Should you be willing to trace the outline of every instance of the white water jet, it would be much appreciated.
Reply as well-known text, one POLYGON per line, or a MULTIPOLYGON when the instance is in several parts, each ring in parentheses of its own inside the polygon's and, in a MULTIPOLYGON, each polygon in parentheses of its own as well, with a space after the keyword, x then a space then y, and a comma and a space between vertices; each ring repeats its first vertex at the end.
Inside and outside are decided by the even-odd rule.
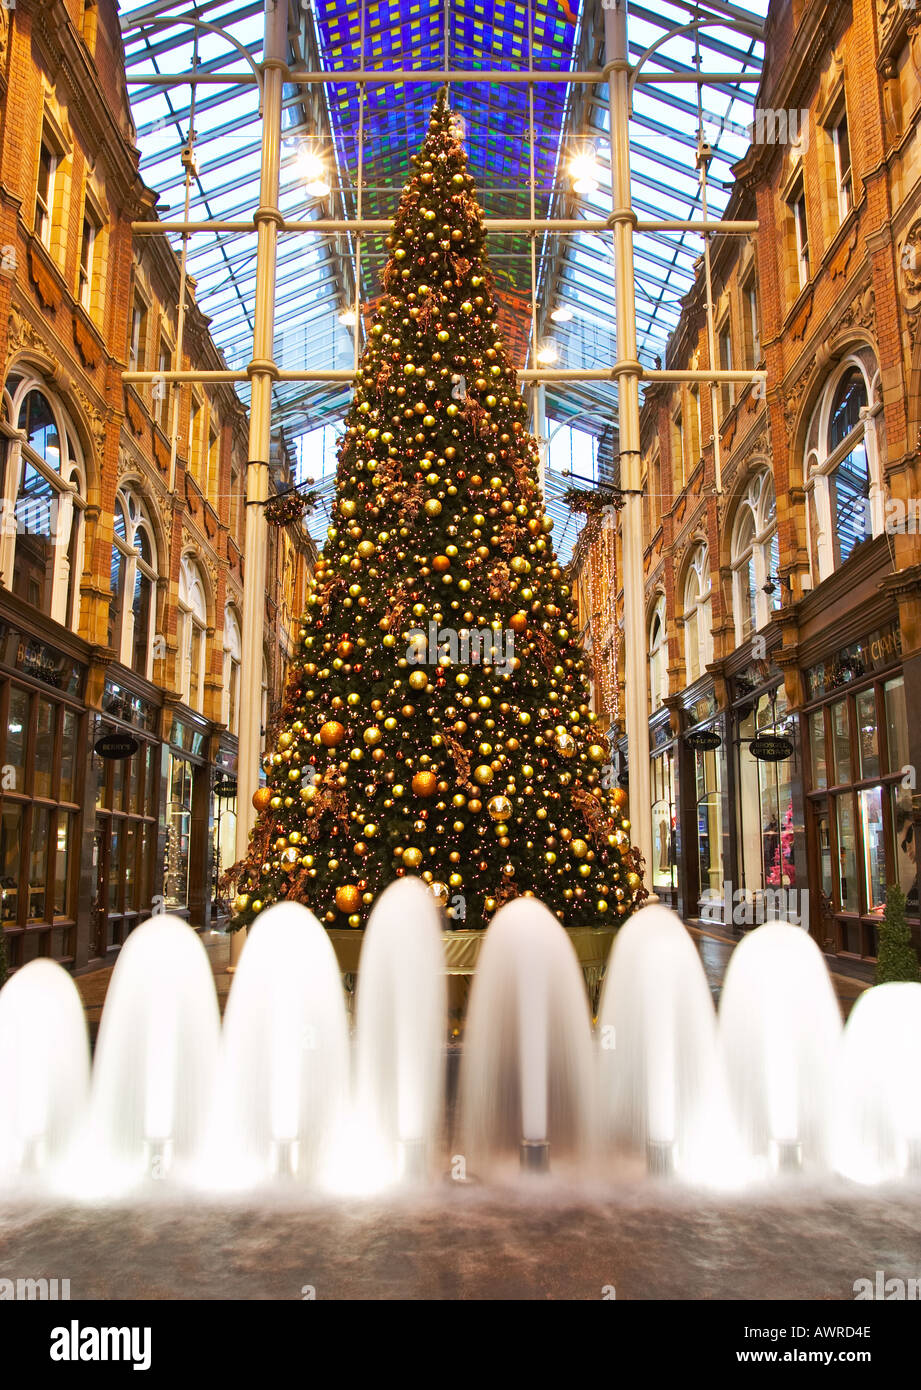
POLYGON ((733 952, 725 977, 719 1012, 719 1033, 734 1117, 749 1156, 764 1166, 797 1167, 802 1163, 825 1167, 830 1163, 831 1117, 835 1062, 842 1028, 841 1013, 824 960, 814 940, 800 927, 773 920, 747 934, 733 952))
POLYGON ((921 1157, 921 983, 891 982, 868 989, 857 999, 843 1033, 836 1068, 837 1079, 835 1139, 835 1165, 840 1172, 858 1183, 872 1183, 918 1176, 921 1157))
POLYGON ((280 902, 261 913, 250 928, 226 1006, 215 1105, 209 1126, 209 1138, 199 1164, 200 1182, 209 1187, 240 1187, 282 1176, 319 1181, 334 1147, 339 1141, 349 1098, 348 1034, 343 983, 335 953, 325 930, 309 910, 295 902, 280 902))
POLYGON ((0 1052, 6 1076, 0 1091, 0 1180, 46 1178, 64 1159, 85 1117, 90 1071, 89 1045, 82 1001, 72 979, 60 965, 44 958, 29 962, 12 976, 0 993, 0 1052))
POLYGON ((88 1144, 83 1156, 89 1190, 100 1184, 105 1194, 137 1181, 144 1175, 159 1179, 180 1175, 199 1145, 211 1098, 220 1027, 217 999, 209 960, 198 934, 182 919, 163 913, 139 925, 122 946, 110 982, 101 1019, 94 1064, 88 1144))
POLYGON ((432 1160, 443 1107, 447 1006, 441 912, 431 891, 421 880, 411 878, 395 881, 381 895, 371 913, 362 946, 357 986, 357 1095, 360 1132, 364 1134, 363 1154, 372 1168, 383 1164, 382 1179, 422 1177, 432 1160))
POLYGON ((680 918, 670 908, 652 904, 634 913, 618 931, 607 967, 598 1020, 601 1124, 607 1143, 625 1152, 645 1156, 651 1171, 664 1173, 676 1170, 687 1176, 712 1176, 714 1163, 722 1172, 733 1157, 716 1041, 716 1020, 710 993, 696 946, 680 918))
POLYGON ((480 952, 468 1009, 460 1082, 460 1112, 464 1151, 475 1164, 490 1165, 503 1155, 533 1152, 565 1153, 578 1157, 591 1152, 593 1132, 592 1099, 593 1065, 589 1008, 583 976, 571 943, 555 916, 535 898, 520 898, 501 908, 487 930, 480 952))

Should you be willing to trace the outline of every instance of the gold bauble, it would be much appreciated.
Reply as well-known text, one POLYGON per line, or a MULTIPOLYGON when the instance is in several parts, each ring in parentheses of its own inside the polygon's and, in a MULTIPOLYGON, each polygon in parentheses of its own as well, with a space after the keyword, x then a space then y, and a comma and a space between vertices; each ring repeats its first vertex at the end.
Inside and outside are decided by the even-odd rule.
POLYGON ((509 799, 503 795, 497 795, 488 802, 487 809, 489 814, 494 821, 502 822, 511 814, 512 809, 512 805, 509 799))
POLYGON ((492 767, 486 764, 480 764, 474 770, 473 777, 476 782, 481 785, 485 785, 489 783, 493 780, 494 774, 492 767))
POLYGON ((606 756, 606 751, 601 745, 595 744, 591 744, 588 749, 588 754, 591 760, 598 763, 603 762, 606 756))
POLYGON ((557 737, 556 742, 557 749, 563 757, 568 759, 573 757, 576 752, 576 744, 574 739, 567 733, 563 733, 557 737))
POLYGON ((522 611, 519 611, 512 615, 509 621, 509 626, 513 632, 519 635, 526 631, 528 624, 528 614, 522 611))
POLYGON ((424 690, 428 682, 428 676, 426 672, 421 670, 415 670, 410 674, 408 683, 413 690, 424 690))
POLYGON ((273 792, 271 788, 267 786, 262 786, 257 789, 252 798, 252 802, 255 809, 260 813, 264 812, 269 806, 273 796, 273 792))
POLYGON ((320 739, 322 744, 327 747, 334 747, 341 743, 345 737, 345 730, 343 725, 337 721, 328 721, 321 726, 320 733, 320 739))
POLYGON ((633 872, 627 874, 627 883, 630 888, 634 890, 640 886, 641 880, 639 875, 633 872))
POLYGON ((582 839, 574 839, 571 844, 571 851, 575 857, 581 859, 585 857, 588 852, 589 847, 586 841, 582 839))
POLYGON ((402 861, 405 866, 411 869, 418 868, 424 858, 421 849, 412 846, 405 849, 402 857, 402 861))
POLYGON ((411 783, 412 790, 415 795, 424 798, 433 796, 437 788, 437 778, 434 773, 427 771, 420 771, 415 774, 411 783))
POLYGON ((363 740, 366 745, 371 746, 377 745, 381 741, 382 735, 380 728, 375 725, 371 725, 363 731, 363 740))
POLYGON ((433 558, 431 567, 437 573, 442 573, 450 569, 451 563, 450 558, 446 555, 439 554, 433 558))
POLYGON ((240 913, 246 910, 250 902, 249 894, 241 893, 236 896, 233 901, 233 909, 235 913, 240 913))
POLYGON ((612 790, 611 796, 614 807, 619 810, 623 808, 627 802, 627 794, 625 790, 619 787, 612 790))
POLYGON ((337 909, 344 914, 354 913, 361 904, 361 894, 359 888, 351 883, 339 887, 335 894, 335 901, 337 909))
POLYGON ((424 510, 429 517, 436 517, 441 514, 442 508, 442 504, 438 499, 430 498, 424 503, 424 510))

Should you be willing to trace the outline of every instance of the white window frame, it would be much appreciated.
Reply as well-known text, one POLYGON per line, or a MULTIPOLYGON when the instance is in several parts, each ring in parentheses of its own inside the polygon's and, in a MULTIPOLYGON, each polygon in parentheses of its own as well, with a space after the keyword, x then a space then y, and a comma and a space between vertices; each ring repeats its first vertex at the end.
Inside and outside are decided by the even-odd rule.
POLYGON ((712 610, 711 602, 712 586, 709 564, 709 549, 706 541, 701 541, 695 547, 685 574, 683 589, 684 600, 683 609, 686 684, 691 685, 703 675, 706 667, 713 659, 712 610))
POLYGON ((649 680, 651 713, 654 713, 663 706, 665 697, 668 693, 668 655, 666 599, 664 594, 660 594, 655 602, 649 623, 649 680), (654 635, 658 624, 658 636, 654 635))
POLYGON ((832 501, 831 481, 839 464, 862 442, 866 450, 869 485, 869 520, 873 538, 885 531, 885 488, 883 483, 876 421, 882 409, 879 369, 868 348, 863 353, 850 354, 841 361, 826 382, 813 414, 807 436, 807 447, 804 471, 807 495, 807 533, 813 584, 821 583, 838 568, 832 501), (829 432, 834 401, 841 381, 856 366, 864 378, 868 404, 861 409, 859 424, 834 450, 829 450, 829 432), (815 557, 819 574, 815 574, 815 557))
POLYGON ((775 494, 772 477, 766 469, 753 477, 737 510, 733 528, 731 551, 731 565, 733 573, 733 602, 736 645, 740 646, 769 623, 773 610, 780 606, 778 576, 772 573, 771 548, 777 530, 775 494), (750 562, 753 568, 755 591, 755 614, 751 616, 746 574, 750 562), (750 516, 752 524, 752 533, 745 545, 740 544, 742 527, 750 516), (774 595, 766 594, 764 587, 770 579, 777 585, 774 595))
POLYGON ((839 220, 843 222, 853 207, 853 165, 850 142, 850 135, 846 110, 841 110, 831 132, 834 157, 839 220), (843 167, 841 144, 841 127, 845 128, 848 150, 847 167, 843 167))
POLYGON ((147 511, 134 486, 121 487, 116 498, 116 507, 120 509, 125 522, 125 540, 113 532, 113 547, 118 549, 124 560, 122 608, 119 617, 115 645, 117 658, 126 668, 133 669, 135 621, 133 607, 133 597, 139 572, 152 583, 151 608, 148 620, 147 646, 143 667, 138 673, 146 679, 151 679, 154 640, 156 621, 156 587, 158 578, 156 537, 147 511), (150 563, 146 562, 137 541, 142 530, 147 537, 152 558, 150 563))
POLYGON ((240 679, 242 656, 242 642, 240 621, 236 608, 229 603, 225 608, 223 642, 223 697, 222 721, 227 727, 229 732, 235 735, 239 734, 239 713, 240 679))
MULTIPOLYGON (((73 631, 79 631, 81 595, 79 581, 83 571, 84 537, 83 513, 86 507, 86 467, 71 418, 61 401, 42 379, 26 372, 15 386, 12 395, 4 389, 4 399, 10 425, 6 431, 9 439, 2 498, 3 515, 15 518, 24 462, 28 463, 51 487, 54 493, 52 525, 53 562, 50 576, 46 617, 73 631), (32 391, 38 391, 47 401, 55 423, 59 444, 58 466, 54 467, 28 444, 25 432, 18 429, 17 424, 25 398, 32 391)), ((14 585, 15 555, 18 526, 14 525, 0 527, 0 568, 4 587, 12 592, 14 585)))
POLYGON ((180 618, 180 692, 184 703, 191 709, 203 714, 206 668, 207 644, 207 593, 200 567, 192 554, 187 554, 181 559, 178 602, 180 618), (192 690, 192 671, 196 663, 198 669, 197 689, 192 690), (193 662, 193 653, 197 653, 197 663, 193 662))
POLYGON ((46 130, 43 126, 40 143, 38 174, 36 185, 36 201, 35 232, 42 244, 50 251, 51 247, 54 216, 56 177, 61 158, 60 154, 48 136, 46 130), (49 157, 48 187, 43 195, 41 191, 42 169, 42 151, 48 151, 49 157))

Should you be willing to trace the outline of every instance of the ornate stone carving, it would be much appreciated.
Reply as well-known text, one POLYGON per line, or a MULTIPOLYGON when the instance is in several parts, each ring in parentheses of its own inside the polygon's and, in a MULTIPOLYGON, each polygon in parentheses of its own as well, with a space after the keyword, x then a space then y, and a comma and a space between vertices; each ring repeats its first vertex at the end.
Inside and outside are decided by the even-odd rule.
POLYGON ((921 217, 918 217, 910 226, 900 249, 900 274, 902 294, 909 334, 912 345, 917 343, 921 318, 921 217))

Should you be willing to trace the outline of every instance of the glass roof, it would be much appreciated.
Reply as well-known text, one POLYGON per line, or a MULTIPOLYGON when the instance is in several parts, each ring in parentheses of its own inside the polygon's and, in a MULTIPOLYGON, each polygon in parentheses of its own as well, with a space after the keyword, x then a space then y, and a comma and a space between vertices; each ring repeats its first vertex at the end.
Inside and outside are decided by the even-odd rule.
MULTIPOLYGON (((248 220, 259 201, 261 121, 255 82, 188 85, 161 80, 186 73, 247 75, 262 51, 263 4, 234 0, 155 0, 121 9, 133 111, 146 183, 161 194, 160 216, 182 220, 187 178, 181 155, 191 142, 195 157, 188 190, 190 219, 248 220)), ((631 5, 628 36, 632 62, 675 27, 706 19, 698 32, 669 37, 642 68, 645 75, 701 70, 724 78, 703 88, 700 108, 695 84, 647 81, 635 89, 631 126, 633 202, 640 219, 699 219, 702 205, 696 154, 700 129, 715 151, 707 171, 707 212, 718 215, 732 190, 731 165, 744 154, 756 84, 733 81, 732 74, 758 75, 762 48, 758 34, 767 0, 748 0, 746 7, 715 0, 699 5, 660 0, 655 9, 631 5)), ((603 16, 600 0, 482 0, 445 6, 444 0, 376 0, 373 4, 289 0, 290 69, 311 72, 529 70, 566 73, 601 68, 603 16)), ((611 211, 607 86, 561 80, 529 84, 452 83, 452 105, 464 119, 469 160, 482 204, 489 218, 606 218, 611 211)), ((438 88, 437 82, 365 85, 336 80, 285 86, 280 207, 290 220, 392 218, 438 88)), ((519 367, 546 364, 597 369, 614 363, 614 268, 610 232, 493 234, 490 243, 504 336, 519 367)), ((279 240, 275 357, 288 370, 352 367, 366 317, 376 302, 385 255, 382 235, 284 233, 279 240)), ((561 555, 568 555, 581 522, 562 501, 570 478, 597 479, 612 467, 617 391, 607 381, 547 384, 547 498, 561 555)), ((230 367, 239 369, 250 360, 255 284, 255 232, 204 232, 189 237, 188 264, 197 300, 230 367)), ((687 232, 638 232, 635 238, 637 331, 640 359, 651 367, 662 357, 703 248, 700 236, 687 232)), ((350 392, 340 383, 284 382, 274 386, 275 420, 305 476, 317 478, 324 500, 310 527, 323 534, 332 487, 330 436, 346 411, 350 392)))

